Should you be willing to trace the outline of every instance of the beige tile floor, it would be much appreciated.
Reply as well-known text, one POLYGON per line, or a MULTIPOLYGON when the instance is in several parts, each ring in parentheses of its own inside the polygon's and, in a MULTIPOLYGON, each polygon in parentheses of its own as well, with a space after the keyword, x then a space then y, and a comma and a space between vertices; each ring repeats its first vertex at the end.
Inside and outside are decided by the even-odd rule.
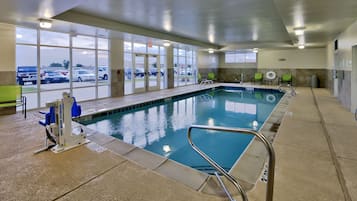
MULTIPOLYGON (((167 176, 171 170, 172 162, 167 160, 158 158, 149 153, 143 153, 137 148, 120 142, 112 138, 94 134, 90 136, 91 143, 57 155, 47 151, 34 156, 32 152, 38 149, 43 145, 44 129, 36 123, 42 116, 35 111, 31 111, 28 116, 28 120, 24 120, 20 114, 4 116, 0 116, 0 200, 124 200, 166 200, 228 200, 221 197, 201 192, 196 181, 206 179, 201 175, 179 174, 174 177, 167 176), (194 185, 190 186, 182 183, 181 180, 191 180, 194 185)), ((274 201, 290 201, 309 200, 320 201, 357 200, 357 140, 357 123, 354 119, 353 115, 340 105, 336 99, 325 89, 298 88, 296 96, 291 98, 273 145, 277 154, 274 201)), ((123 98, 113 98, 81 103, 85 114, 89 114, 99 110, 109 110, 118 106, 132 104, 143 100, 167 97, 176 94, 197 90, 208 86, 190 86, 170 90, 127 96, 123 98)), ((249 200, 264 200, 266 183, 258 181, 255 187, 248 192, 249 200)))

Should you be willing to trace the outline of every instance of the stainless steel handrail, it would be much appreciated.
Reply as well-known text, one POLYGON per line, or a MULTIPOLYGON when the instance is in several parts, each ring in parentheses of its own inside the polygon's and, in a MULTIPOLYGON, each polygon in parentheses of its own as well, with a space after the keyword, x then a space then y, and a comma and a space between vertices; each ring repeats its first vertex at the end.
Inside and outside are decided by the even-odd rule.
POLYGON ((219 182, 219 183, 230 200, 231 201, 235 201, 235 199, 233 199, 233 198, 227 189, 220 177, 218 173, 216 172, 214 172, 214 173, 216 177, 219 182))
POLYGON ((191 125, 188 130, 188 139, 190 144, 194 150, 198 153, 218 171, 226 177, 229 181, 233 183, 240 193, 244 201, 248 200, 247 196, 245 192, 238 182, 237 182, 235 178, 228 173, 214 161, 197 147, 193 142, 191 138, 191 132, 193 128, 211 130, 230 132, 235 132, 254 135, 255 136, 262 141, 266 148, 268 152, 269 156, 269 164, 268 177, 266 197, 266 201, 273 201, 274 182, 275 160, 275 153, 273 148, 271 144, 265 136, 255 131, 246 129, 238 128, 232 128, 212 126, 196 125, 191 125))

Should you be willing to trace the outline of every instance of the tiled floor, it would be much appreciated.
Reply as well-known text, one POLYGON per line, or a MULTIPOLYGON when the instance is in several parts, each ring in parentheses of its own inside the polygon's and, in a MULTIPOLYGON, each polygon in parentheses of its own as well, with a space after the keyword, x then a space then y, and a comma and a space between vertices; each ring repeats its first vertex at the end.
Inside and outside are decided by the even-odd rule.
MULTIPOLYGON (((180 174, 175 177, 165 176, 173 171, 169 168, 173 162, 158 158, 149 153, 144 153, 133 146, 122 143, 110 137, 90 135, 91 143, 63 153, 57 154, 50 152, 44 152, 36 155, 32 153, 43 145, 44 129, 36 122, 43 116, 34 111, 28 113, 28 119, 24 120, 20 114, 4 116, 0 116, 0 200, 136 200, 213 200, 228 200, 221 197, 203 193, 197 181, 207 179, 200 174, 193 177, 188 174, 180 174), (182 183, 181 180, 191 180, 194 185, 190 186, 182 183)), ((277 158, 276 169, 274 201, 288 201, 309 200, 320 201, 357 200, 357 145, 357 124, 352 114, 342 107, 334 97, 325 89, 298 88, 296 96, 291 98, 273 145, 275 149, 277 158)), ((191 91, 210 86, 191 86, 170 90, 127 96, 123 98, 115 98, 81 103, 85 115, 100 110, 109 110, 118 106, 132 104, 144 100, 157 98, 191 91)), ((258 181, 255 187, 248 192, 249 200, 265 200, 265 183, 258 181)))

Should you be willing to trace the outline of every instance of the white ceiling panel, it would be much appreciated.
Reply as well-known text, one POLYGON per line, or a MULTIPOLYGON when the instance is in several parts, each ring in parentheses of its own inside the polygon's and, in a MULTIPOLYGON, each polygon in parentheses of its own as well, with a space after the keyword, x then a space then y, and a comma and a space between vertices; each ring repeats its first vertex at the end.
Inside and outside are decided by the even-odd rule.
POLYGON ((120 32, 125 32, 152 38, 159 38, 206 47, 210 46, 224 50, 247 48, 287 48, 296 47, 298 43, 304 42, 307 47, 318 47, 325 46, 329 40, 333 39, 357 19, 357 0, 223 0, 120 0, 2 0, 0 8, 0 22, 37 27, 39 18, 54 18, 54 30, 69 31, 73 32, 104 35, 118 37, 125 36, 120 32), (306 33, 301 37, 297 37, 294 33, 295 27, 304 27, 306 33))

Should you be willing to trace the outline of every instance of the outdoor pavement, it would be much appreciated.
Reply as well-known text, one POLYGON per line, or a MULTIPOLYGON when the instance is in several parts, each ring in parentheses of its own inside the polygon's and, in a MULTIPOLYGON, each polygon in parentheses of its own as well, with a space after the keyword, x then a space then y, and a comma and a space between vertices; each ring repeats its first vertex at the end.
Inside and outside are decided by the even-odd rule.
MULTIPOLYGON (((160 160, 156 163, 152 160, 151 166, 146 166, 132 159, 133 157, 140 158, 140 155, 135 155, 137 149, 118 142, 114 139, 93 135, 89 138, 92 142, 86 145, 58 154, 47 151, 34 156, 33 152, 42 147, 44 142, 44 128, 36 122, 44 116, 35 111, 30 111, 25 121, 20 113, 14 115, 0 116, 0 200, 30 201, 47 200, 126 200, 185 201, 189 200, 206 201, 227 200, 227 198, 214 195, 209 195, 182 183, 180 179, 190 178, 190 174, 179 174, 180 180, 165 175, 171 170, 163 168, 158 172, 151 169, 160 169, 160 160), (116 152, 108 149, 115 144, 116 152)), ((357 122, 352 114, 346 109, 325 89, 296 88, 297 95, 290 98, 288 106, 273 144, 276 152, 276 164, 274 201, 301 201, 305 200, 322 201, 357 200, 357 145, 357 122)), ((85 102, 81 103, 84 114, 90 114, 99 111, 108 110, 123 105, 134 104, 144 100, 154 99, 197 90, 211 86, 192 85, 173 89, 127 96, 120 98, 112 98, 85 102)), ((248 194, 249 200, 265 200, 265 191, 266 183, 258 181, 256 185, 248 194)), ((141 155, 141 159, 150 158, 150 155, 141 155)), ((239 196, 234 197, 239 200, 239 196)))

